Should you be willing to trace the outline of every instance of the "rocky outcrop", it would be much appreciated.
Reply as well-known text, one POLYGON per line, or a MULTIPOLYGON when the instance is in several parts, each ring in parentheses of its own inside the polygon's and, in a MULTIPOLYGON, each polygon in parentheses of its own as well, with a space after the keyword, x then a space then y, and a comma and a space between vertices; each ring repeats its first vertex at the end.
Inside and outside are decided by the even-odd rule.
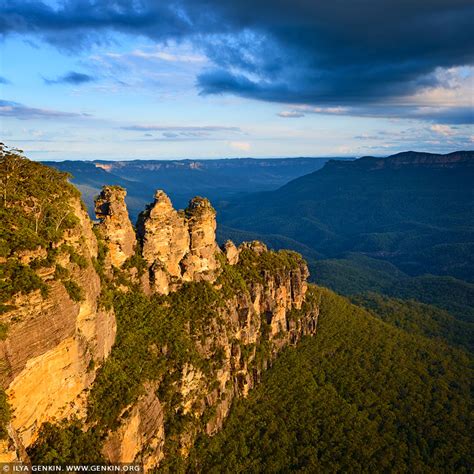
POLYGON ((216 223, 215 212, 208 200, 203 198, 193 198, 185 211, 176 211, 173 207, 169 198, 163 191, 158 190, 155 195, 155 199, 139 217, 137 225, 137 230, 142 246, 142 255, 149 267, 150 287, 157 293, 166 294, 179 287, 182 282, 188 281, 213 280, 216 275, 218 264, 215 253, 220 252, 215 240, 216 223))
MULTIPOLYGON (((155 386, 145 385, 145 393, 134 406, 129 408, 118 429, 109 434, 104 450, 105 455, 110 459, 124 462, 141 461, 149 467, 156 467, 170 453, 166 451, 167 436, 178 442, 180 454, 186 457, 200 431, 212 435, 221 429, 235 398, 246 395, 260 380, 262 375, 284 346, 295 344, 305 335, 315 334, 319 312, 316 303, 307 298, 308 287, 307 283, 308 271, 306 264, 301 258, 294 257, 291 266, 276 266, 271 270, 259 271, 259 278, 248 282, 247 291, 236 292, 226 300, 219 310, 220 316, 208 321, 205 333, 196 334, 196 349, 202 357, 215 362, 211 372, 191 363, 184 364, 174 376, 173 389, 176 395, 169 398, 179 403, 160 401, 156 398, 163 380, 155 386), (167 418, 175 416, 185 421, 178 432, 170 432, 165 428, 167 418), (159 408, 143 409, 152 405, 159 408), (152 453, 146 448, 153 445, 152 453)), ((241 245, 238 251, 243 259, 258 269, 265 258, 276 255, 258 241, 241 245)))
POLYGON ((119 429, 111 433, 105 441, 103 449, 104 456, 111 462, 115 463, 137 461, 143 464, 144 468, 148 470, 158 464, 163 457, 163 449, 165 438, 163 407, 156 395, 157 383, 145 383, 144 393, 135 405, 128 408, 127 422, 122 424, 119 429))
MULTIPOLYGON (((47 296, 39 290, 25 294, 16 294, 11 302, 14 308, 0 315, 0 323, 8 325, 7 338, 0 341, 0 384, 7 394, 13 415, 8 427, 8 440, 0 440, 0 461, 23 459, 29 446, 36 440, 42 424, 75 417, 84 421, 84 431, 92 426, 101 430, 102 454, 111 462, 141 462, 147 470, 156 467, 172 454, 186 456, 200 433, 214 434, 221 429, 235 398, 247 395, 283 348, 316 331, 318 307, 308 294, 308 267, 299 255, 289 252, 272 252, 261 242, 242 243, 238 248, 229 240, 220 251, 216 241, 216 213, 207 199, 195 197, 184 211, 176 211, 164 191, 157 191, 154 200, 141 215, 137 225, 138 243, 125 206, 125 191, 116 187, 105 187, 96 201, 97 225, 101 242, 97 241, 91 222, 77 198, 71 205, 77 224, 67 229, 59 242, 54 243, 54 259, 42 248, 16 256, 24 265, 45 260, 35 271, 48 288, 47 296), (156 364, 142 380, 137 374, 135 397, 125 399, 128 406, 116 405, 119 419, 101 424, 100 412, 93 422, 87 417, 89 396, 98 369, 111 352, 116 332, 115 312, 99 303, 106 294, 125 299, 124 291, 134 297, 139 285, 148 293, 173 294, 149 299, 139 295, 140 305, 160 305, 153 327, 146 317, 138 322, 146 327, 146 338, 168 326, 159 318, 173 315, 170 326, 172 341, 163 336, 144 346, 156 364), (186 295, 190 298, 177 313, 166 313, 182 302, 186 295), (168 353, 175 342, 179 355, 173 359, 168 353), (179 319, 180 314, 190 308, 188 319, 179 319)), ((117 362, 113 351, 111 363, 117 362)))
POLYGON ((155 201, 140 215, 137 225, 138 234, 142 244, 142 254, 149 267, 151 287, 155 292, 167 294, 173 284, 182 279, 182 269, 180 265, 183 258, 189 251, 190 239, 187 222, 184 215, 174 209, 168 196, 162 191, 158 190, 155 194, 155 201))
POLYGON ((224 248, 223 248, 227 261, 230 265, 234 265, 238 263, 239 256, 239 252, 237 248, 234 243, 230 240, 227 240, 224 245, 224 248))
POLYGON ((18 451, 34 442, 42 423, 75 415, 80 417, 84 414, 85 402, 84 392, 91 386, 97 369, 110 352, 115 337, 116 327, 113 311, 98 307, 98 299, 101 289, 101 283, 92 263, 92 258, 97 257, 97 242, 92 230, 91 222, 78 200, 71 204, 79 224, 75 228, 67 230, 58 246, 56 261, 49 267, 43 267, 38 272, 48 286, 48 296, 44 298, 39 291, 25 295, 17 295, 12 302, 14 309, 1 315, 1 322, 8 326, 7 338, 0 342, 0 383, 7 393, 12 415, 9 431, 16 436, 7 442, 18 451), (68 278, 81 289, 82 297, 80 301, 74 301, 66 290, 64 283, 55 277, 55 268, 59 265, 70 274, 68 278), (81 265, 75 262, 71 255, 81 256, 81 265))
POLYGON ((130 257, 134 254, 136 242, 135 232, 130 221, 125 201, 126 191, 118 186, 104 186, 100 194, 95 202, 95 207, 96 215, 100 222, 98 227, 104 239, 108 249, 108 257, 112 266, 119 267, 130 257))
POLYGON ((218 265, 216 258, 216 254, 219 250, 215 237, 216 227, 216 213, 208 200, 200 197, 196 197, 190 201, 185 213, 187 219, 190 237, 190 248, 182 263, 183 271, 183 281, 212 280, 217 269, 218 265))

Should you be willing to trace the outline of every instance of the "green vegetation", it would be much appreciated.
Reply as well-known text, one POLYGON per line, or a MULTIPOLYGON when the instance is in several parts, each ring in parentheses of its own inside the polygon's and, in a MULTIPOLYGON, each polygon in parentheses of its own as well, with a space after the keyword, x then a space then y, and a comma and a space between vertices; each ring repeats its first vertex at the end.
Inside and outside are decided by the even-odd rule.
POLYGON ((77 283, 72 280, 67 280, 62 282, 70 298, 75 302, 80 302, 84 300, 84 294, 83 290, 77 283))
POLYGON ((23 265, 15 259, 10 259, 0 265, 0 314, 10 307, 4 304, 7 301, 15 294, 20 293, 27 294, 36 290, 40 290, 43 296, 47 296, 48 289, 46 285, 30 266, 23 265))
POLYGON ((463 347, 472 352, 474 351, 474 324, 458 320, 446 311, 431 305, 420 303, 414 300, 404 300, 392 298, 374 293, 366 293, 352 298, 353 302, 370 310, 373 315, 395 326, 415 334, 422 335, 432 338, 441 338, 451 345, 455 345, 463 347))
POLYGON ((0 439, 4 439, 8 436, 7 429, 7 425, 10 419, 10 408, 8 404, 6 393, 3 389, 0 389, 0 439))
POLYGON ((105 462, 100 450, 102 442, 96 430, 92 429, 84 432, 82 424, 78 421, 64 422, 56 426, 50 423, 45 423, 42 427, 38 439, 35 444, 28 449, 28 454, 32 463, 37 464, 62 465, 67 464, 96 464, 105 462))
POLYGON ((298 348, 285 350, 265 376, 263 384, 253 391, 247 399, 237 402, 223 430, 212 438, 203 437, 192 453, 188 467, 189 472, 221 473, 262 472, 470 472, 472 468, 472 418, 468 401, 472 376, 472 357, 441 342, 401 330, 379 320, 363 309, 326 290, 321 290, 321 313, 317 336, 303 341, 298 348))
POLYGON ((314 260, 309 262, 311 274, 322 285, 329 287, 339 293, 346 295, 355 295, 369 291, 382 293, 392 297, 404 299, 415 299, 424 303, 434 305, 449 312, 458 319, 463 321, 474 322, 474 284, 448 276, 426 275, 411 277, 397 269, 394 265, 384 261, 353 253, 339 259, 314 260))
POLYGON ((27 159, 17 149, 9 150, 2 146, 0 161, 0 220, 3 224, 0 236, 0 242, 1 256, 8 257, 14 252, 25 250, 34 250, 39 247, 49 249, 52 243, 58 242, 62 237, 65 229, 75 227, 77 220, 70 205, 70 198, 79 197, 79 191, 67 182, 69 175, 27 159))
POLYGON ((87 268, 88 264, 87 259, 82 255, 77 252, 72 246, 63 244, 62 246, 61 244, 61 250, 68 253, 69 254, 70 262, 77 265, 80 269, 84 269, 87 268))
POLYGON ((157 296, 149 298, 137 291, 123 294, 117 293, 114 299, 114 307, 118 325, 116 341, 111 354, 104 366, 100 369, 91 393, 90 410, 90 418, 105 427, 112 427, 118 425, 120 412, 140 395, 143 381, 163 379, 160 388, 163 396, 176 376, 187 362, 209 374, 212 369, 212 359, 219 360, 217 347, 210 359, 205 358, 196 350, 196 341, 206 336, 211 327, 211 322, 220 318, 217 309, 225 303, 219 291, 208 283, 187 283, 182 289, 167 296, 157 296))
MULTIPOLYGON (((0 313, 7 309, 5 303, 16 293, 26 294, 39 289, 45 297, 48 288, 33 270, 43 265, 49 266, 53 263, 57 250, 53 247, 63 236, 65 230, 75 227, 78 222, 71 206, 71 199, 79 197, 79 192, 67 181, 69 175, 26 159, 19 150, 6 148, 2 143, 0 150, 0 223, 0 255, 4 260, 0 265, 0 313), (18 256, 24 253, 40 251, 45 249, 47 256, 34 259, 29 265, 22 264, 18 256)), ((71 259, 80 266, 84 266, 84 258, 76 254, 71 254, 71 259)))

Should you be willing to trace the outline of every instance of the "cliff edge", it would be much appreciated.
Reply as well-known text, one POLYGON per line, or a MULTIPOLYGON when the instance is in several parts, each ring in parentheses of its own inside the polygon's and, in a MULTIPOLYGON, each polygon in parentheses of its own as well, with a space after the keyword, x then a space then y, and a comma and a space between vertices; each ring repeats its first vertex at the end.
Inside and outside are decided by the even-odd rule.
POLYGON ((135 230, 129 219, 125 201, 126 190, 107 185, 96 200, 97 224, 91 222, 74 187, 69 184, 67 175, 25 159, 17 153, 2 149, 0 176, 5 186, 0 210, 3 226, 1 234, 0 369, 0 461, 22 460, 35 462, 141 462, 147 469, 174 464, 187 455, 199 435, 211 435, 220 430, 235 398, 246 395, 282 349, 317 331, 318 301, 307 283, 308 269, 303 259, 295 252, 272 252, 259 242, 244 243, 237 248, 230 240, 220 249, 215 240, 216 214, 207 198, 195 197, 184 211, 175 210, 164 191, 157 191, 153 202, 141 214, 135 230))

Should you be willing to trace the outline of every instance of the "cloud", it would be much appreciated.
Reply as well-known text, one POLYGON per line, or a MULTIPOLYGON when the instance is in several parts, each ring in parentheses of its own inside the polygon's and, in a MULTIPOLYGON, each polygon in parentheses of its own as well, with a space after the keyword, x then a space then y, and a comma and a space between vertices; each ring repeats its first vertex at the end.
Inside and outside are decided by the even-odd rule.
POLYGON ((60 84, 65 84, 80 85, 82 84, 96 81, 97 79, 87 74, 82 73, 73 71, 70 71, 64 75, 59 77, 55 79, 51 79, 43 78, 44 82, 49 85, 60 84))
POLYGON ((285 118, 300 118, 305 116, 303 113, 295 111, 283 111, 276 114, 280 117, 285 118))
POLYGON ((4 77, 0 76, 0 84, 4 84, 4 85, 12 83, 9 80, 4 77))
POLYGON ((456 130, 453 130, 450 126, 438 124, 437 124, 430 126, 430 130, 436 133, 437 134, 447 137, 452 136, 456 134, 456 130))
POLYGON ((474 110, 471 105, 459 106, 438 106, 432 105, 428 106, 406 105, 407 104, 399 105, 395 104, 375 104, 340 107, 315 107, 307 105, 296 106, 294 110, 288 111, 291 113, 302 114, 299 116, 314 114, 374 118, 401 119, 409 119, 423 121, 433 122, 441 124, 472 124, 474 121, 474 110))
POLYGON ((40 119, 70 118, 86 117, 90 117, 90 114, 66 112, 48 109, 29 107, 19 103, 11 101, 0 100, 0 116, 16 118, 21 120, 40 119))
POLYGON ((131 125, 122 127, 120 128, 124 130, 135 131, 156 131, 176 133, 176 132, 183 133, 197 133, 204 132, 208 133, 225 131, 238 132, 242 130, 238 127, 232 126, 183 126, 161 125, 131 125))
POLYGON ((159 60, 169 62, 202 63, 208 61, 205 57, 201 55, 183 54, 174 54, 169 52, 163 51, 154 51, 150 52, 141 50, 135 50, 129 55, 134 57, 148 59, 159 60))
POLYGON ((251 145, 247 142, 234 141, 229 143, 229 146, 232 148, 243 151, 249 151, 251 147, 251 145))
MULTIPOLYGON (((58 0, 53 7, 50 2, 38 0, 4 0, 0 19, 0 31, 3 35, 14 34, 38 36, 62 49, 75 50, 112 41, 117 33, 148 37, 158 43, 190 41, 214 64, 198 75, 197 84, 202 95, 231 94, 253 99, 288 104, 303 104, 319 108, 348 107, 352 110, 403 103, 405 107, 398 109, 399 116, 411 118, 410 106, 420 106, 419 94, 427 90, 454 91, 458 85, 438 72, 474 63, 474 36, 471 31, 474 20, 474 5, 471 0, 354 0, 350 5, 322 0, 295 2, 291 0, 243 0, 236 2, 223 2, 219 0, 185 0, 162 2, 154 0, 99 2, 95 0, 58 0)), ((180 61, 184 59, 157 53, 145 53, 165 61, 180 61)), ((436 115, 427 116, 420 112, 419 120, 432 120, 436 115)), ((449 116, 452 105, 447 105, 440 115, 449 116)))
POLYGON ((147 132, 143 136, 148 137, 152 137, 151 131, 156 132, 161 132, 161 137, 152 138, 146 141, 183 141, 221 139, 223 133, 230 134, 241 133, 242 131, 239 127, 231 126, 215 126, 211 125, 199 126, 186 126, 164 125, 131 125, 121 127, 122 130, 142 132, 147 132))

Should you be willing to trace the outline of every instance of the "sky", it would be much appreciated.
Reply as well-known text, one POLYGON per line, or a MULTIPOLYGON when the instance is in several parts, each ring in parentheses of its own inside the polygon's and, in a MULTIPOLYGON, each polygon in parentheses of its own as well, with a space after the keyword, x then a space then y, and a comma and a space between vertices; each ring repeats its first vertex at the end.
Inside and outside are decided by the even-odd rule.
POLYGON ((474 148, 474 3, 470 0, 232 0, 49 0, 2 0, 0 10, 0 139, 9 146, 21 148, 29 158, 40 160, 91 159, 136 159, 387 155, 408 149, 441 153, 474 148))

